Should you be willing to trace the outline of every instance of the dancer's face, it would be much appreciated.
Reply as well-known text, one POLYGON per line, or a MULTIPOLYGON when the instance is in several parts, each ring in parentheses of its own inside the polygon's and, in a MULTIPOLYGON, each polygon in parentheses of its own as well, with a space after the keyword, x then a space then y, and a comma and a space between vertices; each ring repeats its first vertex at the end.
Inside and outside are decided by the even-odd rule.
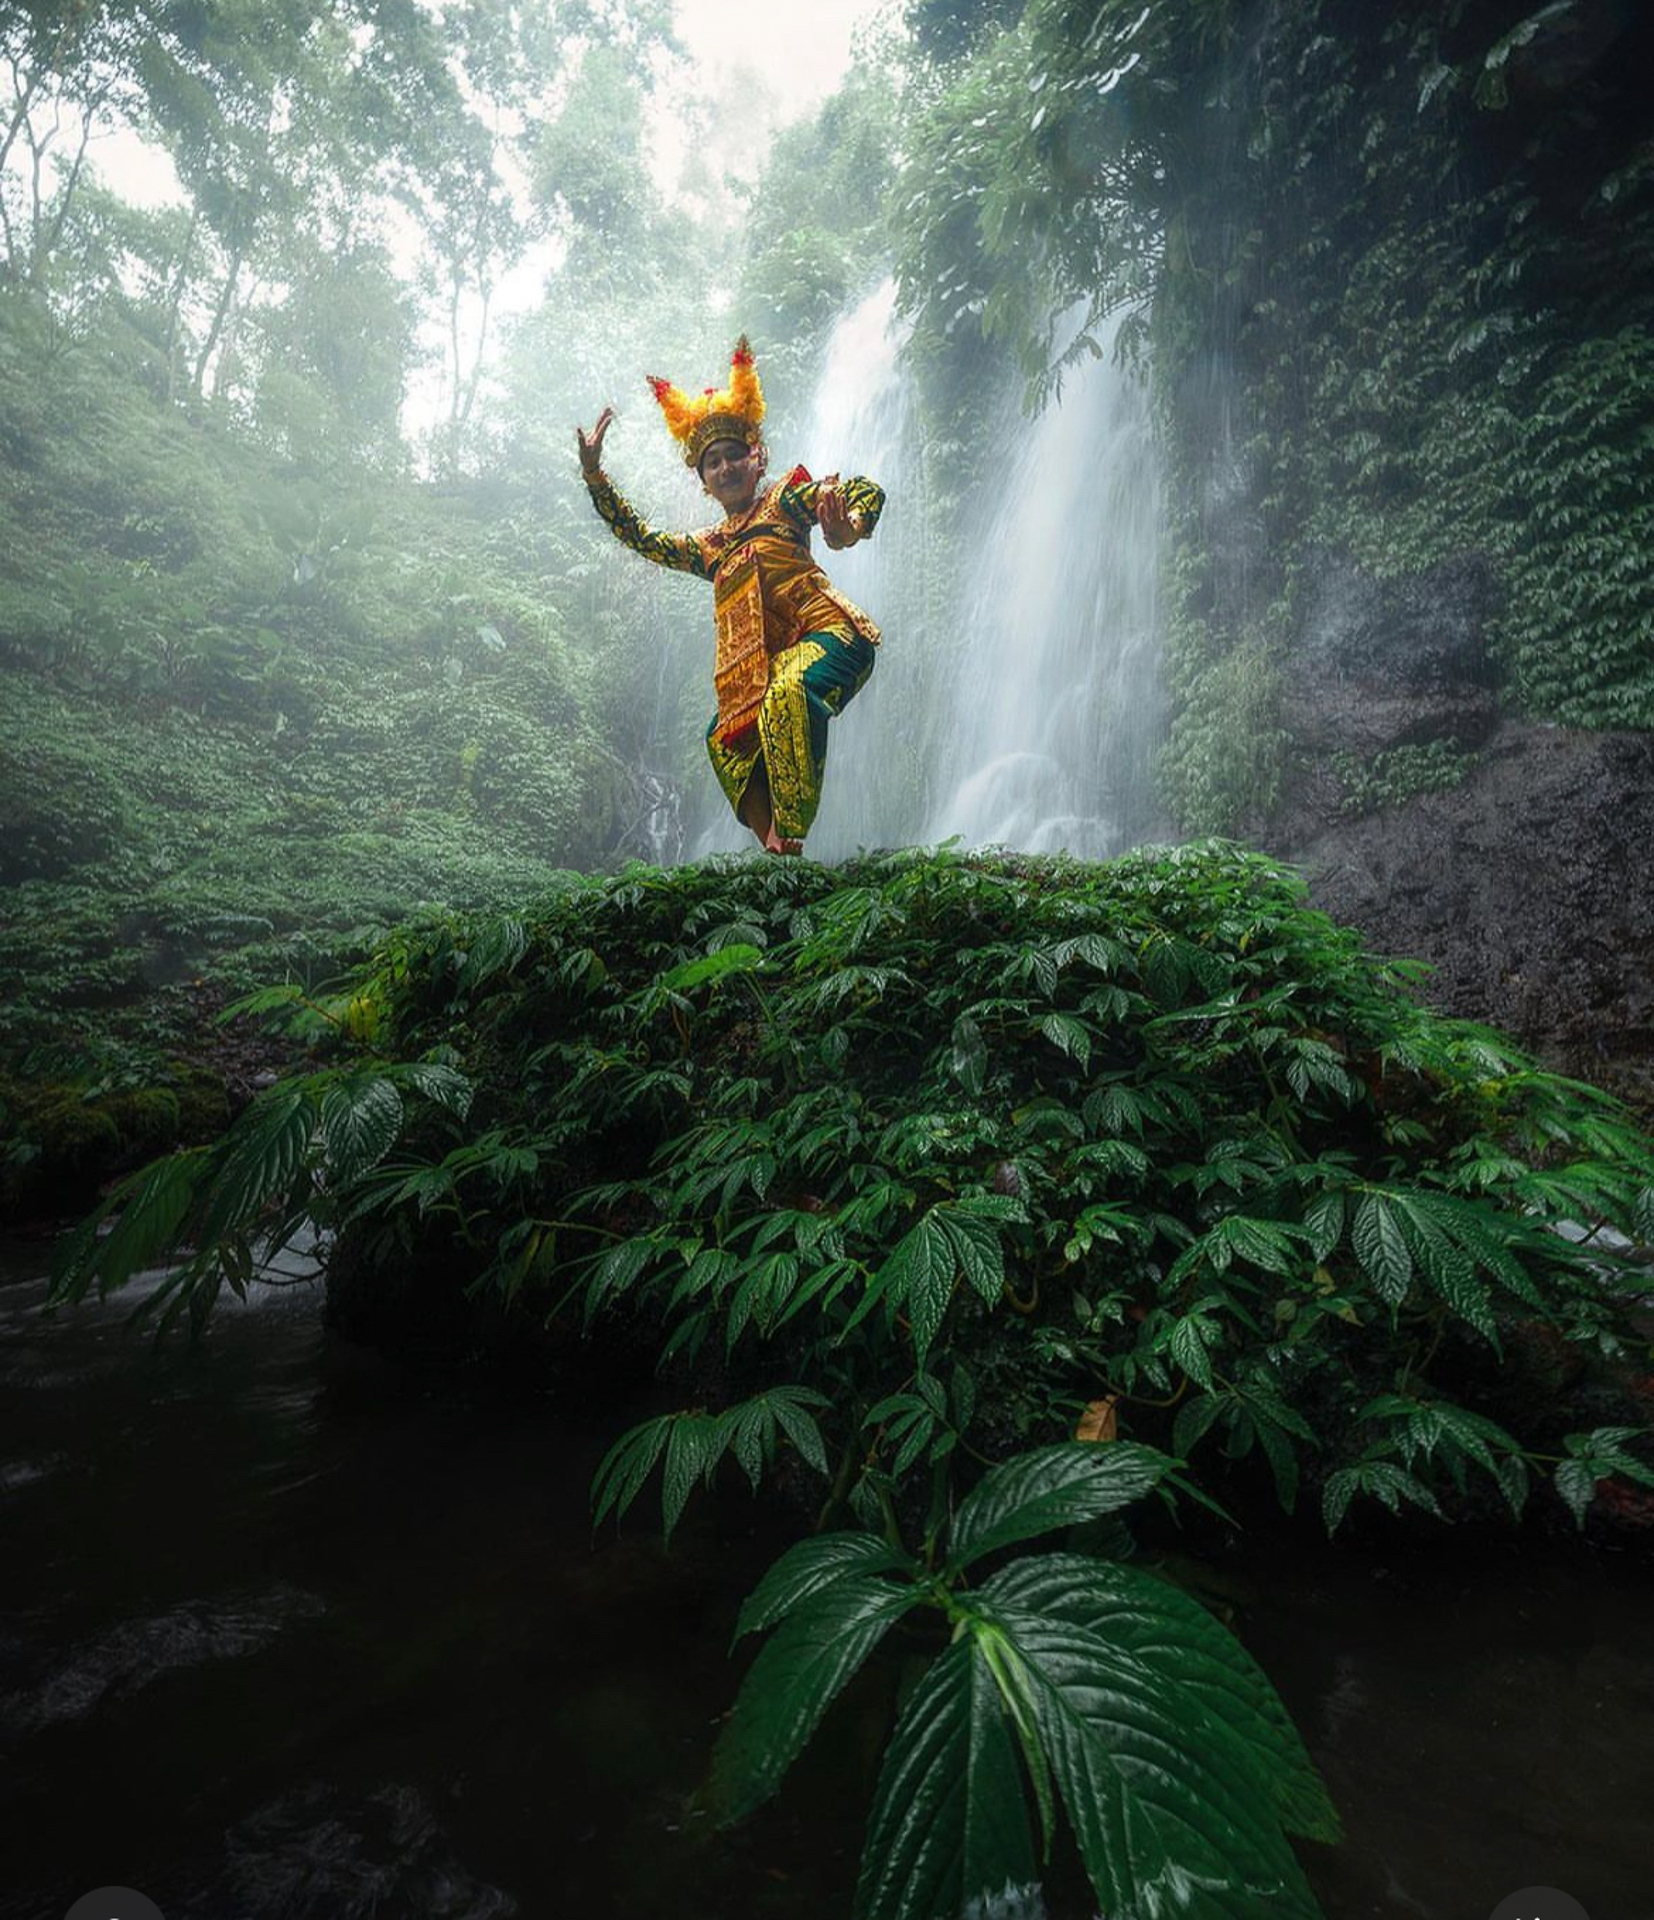
POLYGON ((700 458, 699 471, 706 491, 729 515, 743 511, 753 502, 764 470, 765 456, 761 447, 750 447, 739 441, 719 441, 709 447, 700 458))

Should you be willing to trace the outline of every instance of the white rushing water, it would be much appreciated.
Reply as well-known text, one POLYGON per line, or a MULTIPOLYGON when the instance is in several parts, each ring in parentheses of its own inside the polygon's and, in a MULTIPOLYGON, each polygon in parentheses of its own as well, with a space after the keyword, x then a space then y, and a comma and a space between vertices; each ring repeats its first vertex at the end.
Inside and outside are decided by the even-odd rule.
POLYGON ((935 744, 938 799, 918 837, 1100 857, 1121 850, 1153 819, 1152 762, 1163 724, 1157 649, 1160 495, 1144 390, 1135 376, 1115 362, 1111 335, 1102 353, 1068 378, 1061 400, 1007 434, 1002 472, 992 478, 964 583, 947 687, 949 717, 935 744))
MULTIPOLYGON (((925 480, 892 285, 887 281, 843 316, 832 334, 802 446, 777 450, 777 459, 801 458, 813 473, 866 473, 886 488, 887 503, 875 538, 846 552, 820 555, 835 584, 874 615, 886 635, 872 680, 832 731, 823 803, 808 850, 829 861, 865 849, 945 840, 1102 857, 1145 835, 1153 823, 1152 764, 1163 724, 1156 649, 1160 496, 1142 383, 1106 352, 1067 377, 1062 398, 1030 422, 1003 395, 989 400, 1007 420, 993 469, 949 480, 948 492, 970 501, 962 570, 948 579, 924 550, 925 480)), ((726 815, 697 835, 696 853, 752 844, 726 815)))

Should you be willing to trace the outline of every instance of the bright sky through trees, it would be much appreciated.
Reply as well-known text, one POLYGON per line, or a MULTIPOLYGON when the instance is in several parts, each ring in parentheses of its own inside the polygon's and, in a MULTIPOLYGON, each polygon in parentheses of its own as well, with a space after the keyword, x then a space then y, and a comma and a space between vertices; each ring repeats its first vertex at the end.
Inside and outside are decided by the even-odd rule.
MULTIPOLYGON (((689 67, 666 75, 647 114, 645 149, 658 191, 703 216, 739 213, 729 186, 757 179, 770 141, 779 130, 816 109, 840 85, 856 40, 887 7, 887 0, 675 0, 675 26, 689 67)), ((185 197, 169 154, 121 123, 105 125, 90 154, 101 176, 127 203, 144 208, 183 204, 185 197)), ((492 325, 535 307, 561 247, 552 241, 533 246, 497 284, 492 305, 492 325)), ((425 367, 413 370, 403 414, 403 430, 414 439, 440 418, 448 401, 441 353, 434 350, 425 367)), ((412 272, 423 238, 407 215, 392 209, 387 216, 401 272, 412 272)))

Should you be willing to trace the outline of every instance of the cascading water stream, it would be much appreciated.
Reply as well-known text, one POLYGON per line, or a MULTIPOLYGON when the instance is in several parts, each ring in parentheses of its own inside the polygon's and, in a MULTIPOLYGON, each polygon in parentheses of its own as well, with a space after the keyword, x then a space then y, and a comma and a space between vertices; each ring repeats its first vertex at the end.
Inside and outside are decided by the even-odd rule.
POLYGON ((951 651, 946 724, 936 734, 936 803, 919 836, 1099 858, 1120 850, 1150 829, 1156 817, 1152 768, 1163 717, 1156 643, 1160 500, 1146 401, 1141 382, 1115 359, 1111 332, 1100 357, 1085 364, 1037 419, 1012 428, 1003 470, 992 479, 960 596, 956 647, 951 651))

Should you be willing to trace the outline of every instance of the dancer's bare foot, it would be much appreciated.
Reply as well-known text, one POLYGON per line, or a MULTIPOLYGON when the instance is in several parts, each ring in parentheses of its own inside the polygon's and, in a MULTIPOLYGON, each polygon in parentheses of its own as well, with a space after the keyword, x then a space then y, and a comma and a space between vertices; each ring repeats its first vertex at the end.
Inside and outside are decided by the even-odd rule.
POLYGON ((772 820, 767 826, 765 831, 760 837, 765 850, 772 854, 788 856, 802 855, 803 847, 803 840, 786 838, 778 834, 772 820))

